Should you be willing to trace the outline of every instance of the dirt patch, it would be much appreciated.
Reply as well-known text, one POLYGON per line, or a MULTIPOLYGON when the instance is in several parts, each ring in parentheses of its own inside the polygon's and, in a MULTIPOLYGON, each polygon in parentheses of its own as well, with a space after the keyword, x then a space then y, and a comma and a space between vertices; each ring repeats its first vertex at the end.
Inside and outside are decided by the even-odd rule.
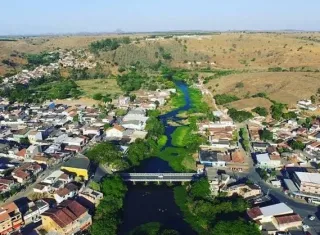
POLYGON ((269 109, 272 104, 268 99, 257 97, 259 98, 253 98, 245 99, 233 102, 228 105, 228 107, 230 107, 241 110, 245 110, 250 111, 256 107, 264 107, 268 109, 269 109))
POLYGON ((57 104, 64 104, 70 106, 81 105, 90 106, 97 105, 101 102, 99 101, 97 101, 90 98, 88 98, 82 97, 84 98, 75 99, 77 100, 72 99, 68 99, 60 100, 58 99, 53 101, 57 104))

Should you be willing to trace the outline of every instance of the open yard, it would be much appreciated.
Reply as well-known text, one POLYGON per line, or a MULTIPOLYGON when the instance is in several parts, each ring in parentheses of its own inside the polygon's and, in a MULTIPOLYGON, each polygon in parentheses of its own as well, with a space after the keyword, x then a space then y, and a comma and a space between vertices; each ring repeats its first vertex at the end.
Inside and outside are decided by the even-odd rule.
MULTIPOLYGON (((315 95, 320 87, 320 73, 306 72, 256 72, 252 73, 244 73, 231 75, 212 80, 206 85, 214 94, 223 94, 225 93, 235 95, 241 98, 251 97, 253 95, 262 92, 266 93, 269 98, 276 101, 288 104, 291 106, 295 106, 296 102, 301 99, 307 98, 309 99, 311 95, 315 95)), ((252 107, 253 104, 256 100, 257 104, 267 107, 268 103, 265 99, 256 99, 254 100, 250 99, 248 100, 244 100, 233 102, 232 106, 240 108, 252 107)))
POLYGON ((89 80, 82 80, 76 81, 77 84, 87 97, 92 97, 94 94, 99 93, 104 94, 102 95, 109 94, 113 96, 116 96, 122 93, 122 92, 115 79, 91 79, 89 80))

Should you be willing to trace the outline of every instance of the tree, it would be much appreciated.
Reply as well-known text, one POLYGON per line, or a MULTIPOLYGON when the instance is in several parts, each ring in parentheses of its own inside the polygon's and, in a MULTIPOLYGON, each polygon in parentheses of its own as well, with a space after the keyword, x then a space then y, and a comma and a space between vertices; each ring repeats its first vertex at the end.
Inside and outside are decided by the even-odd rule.
POLYGON ((305 144, 300 141, 299 141, 294 140, 289 143, 289 144, 292 149, 297 150, 303 150, 305 148, 305 144))
POLYGON ((253 109, 252 110, 252 111, 260 115, 261 116, 267 116, 268 114, 268 112, 266 108, 264 107, 257 107, 253 109))
POLYGON ((210 190, 210 186, 208 180, 204 178, 203 178, 199 180, 193 183, 192 182, 191 188, 189 192, 189 194, 192 198, 197 199, 205 199, 209 196, 211 192, 210 190))
POLYGON ((313 94, 310 98, 311 102, 314 104, 316 101, 316 96, 314 95, 313 94))
POLYGON ((75 122, 79 122, 79 114, 76 114, 73 118, 74 123, 75 122))
POLYGON ((228 114, 234 121, 239 122, 243 122, 253 117, 252 113, 246 111, 240 110, 242 111, 239 111, 233 108, 231 108, 228 110, 228 114))
POLYGON ((276 120, 280 120, 283 114, 283 111, 286 107, 286 105, 281 103, 274 102, 272 106, 271 107, 271 113, 272 117, 276 120))
POLYGON ((90 159, 91 160, 97 163, 106 164, 110 164, 119 159, 121 159, 122 155, 121 153, 115 146, 108 142, 104 142, 96 145, 89 149, 86 154, 90 159))
POLYGON ((242 235, 260 235, 261 233, 256 225, 251 223, 245 222, 244 220, 238 219, 240 220, 230 221, 221 221, 214 225, 213 234, 216 235, 242 235))
POLYGON ((100 93, 95 93, 92 98, 95 100, 101 100, 103 97, 104 96, 100 93))
POLYGON ((157 117, 151 116, 147 121, 145 129, 148 131, 149 136, 157 138, 162 135, 164 134, 165 129, 163 124, 157 117))
POLYGON ((93 219, 93 223, 89 230, 92 235, 106 235, 104 234, 117 235, 117 225, 121 223, 120 216, 120 212, 123 206, 123 202, 125 195, 127 191, 127 187, 119 176, 111 176, 104 179, 100 186, 102 192, 104 196, 96 210, 95 215, 93 219))
POLYGON ((269 140, 272 141, 273 139, 273 133, 265 128, 266 129, 261 130, 259 134, 260 134, 260 138, 265 141, 269 140))
POLYGON ((140 161, 144 160, 145 158, 149 157, 149 149, 147 144, 144 140, 140 139, 136 139, 135 142, 130 145, 127 152, 128 159, 131 165, 135 166, 139 165, 140 161))

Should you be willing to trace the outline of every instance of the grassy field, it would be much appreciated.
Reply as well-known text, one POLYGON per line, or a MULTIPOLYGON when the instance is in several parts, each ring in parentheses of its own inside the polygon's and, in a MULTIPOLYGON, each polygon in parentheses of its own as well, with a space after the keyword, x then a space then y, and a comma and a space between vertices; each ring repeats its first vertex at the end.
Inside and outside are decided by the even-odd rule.
POLYGON ((164 160, 167 161, 172 169, 177 172, 194 172, 195 170, 195 162, 191 155, 184 148, 168 147, 167 148, 159 153, 159 157, 164 160), (184 164, 187 163, 189 164, 184 164))
POLYGON ((171 136, 172 138, 172 145, 178 147, 185 147, 186 144, 184 140, 185 140, 186 136, 188 136, 191 132, 191 131, 190 127, 186 126, 180 126, 182 127, 177 127, 176 129, 171 136))
MULTIPOLYGON (((244 73, 231 75, 212 80, 206 85, 214 94, 223 94, 225 93, 235 95, 241 98, 251 97, 251 96, 260 92, 266 93, 270 99, 287 104, 292 107, 294 107, 297 101, 301 99, 307 98, 309 99, 311 95, 315 95, 320 87, 320 73, 306 72, 255 72, 253 73, 244 73), (242 84, 240 88, 238 84, 242 84)), ((250 99, 248 100, 243 100, 235 102, 232 104, 241 108, 252 107, 256 101, 257 102, 256 106, 267 106, 270 104, 264 99, 256 99, 254 100, 250 99)))
POLYGON ((115 95, 115 96, 121 94, 122 92, 115 79, 91 79, 89 80, 82 80, 76 81, 77 84, 87 97, 91 97, 95 94, 97 93, 115 95))

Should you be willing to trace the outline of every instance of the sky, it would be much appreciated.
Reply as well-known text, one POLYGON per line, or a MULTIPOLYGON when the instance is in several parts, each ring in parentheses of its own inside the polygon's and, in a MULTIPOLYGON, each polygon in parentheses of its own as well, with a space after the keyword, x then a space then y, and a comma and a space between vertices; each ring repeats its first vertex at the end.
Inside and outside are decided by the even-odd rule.
POLYGON ((0 35, 46 34, 51 33, 107 32, 113 32, 119 29, 128 32, 145 32, 179 30, 281 30, 287 29, 304 30, 320 30, 320 0, 200 0, 56 0, 52 1, 42 0, 2 0, 0 7, 0 35))

